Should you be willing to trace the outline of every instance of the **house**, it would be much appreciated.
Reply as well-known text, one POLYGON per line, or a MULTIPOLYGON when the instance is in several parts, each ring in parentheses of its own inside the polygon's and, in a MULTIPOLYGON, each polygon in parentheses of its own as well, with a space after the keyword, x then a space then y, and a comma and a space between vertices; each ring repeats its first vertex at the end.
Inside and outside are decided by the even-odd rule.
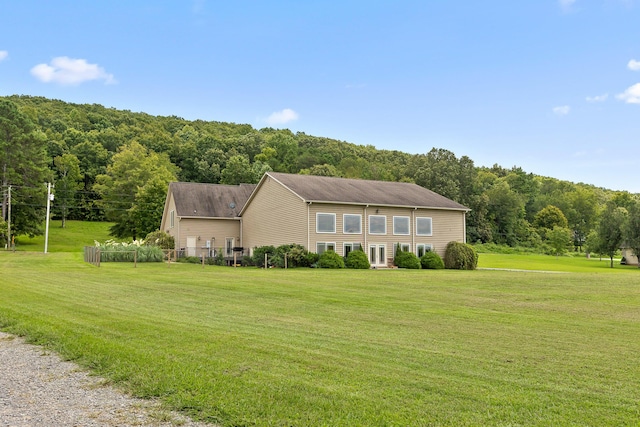
POLYGON ((626 246, 628 245, 624 244, 623 244, 621 248, 621 254, 625 261, 625 264, 630 265, 638 265, 638 258, 634 253, 632 249, 626 246))
POLYGON ((367 254, 373 267, 384 267, 391 264, 397 245, 420 256, 429 249, 443 255, 447 243, 451 241, 466 242, 465 217, 469 209, 462 205, 416 184, 267 172, 256 186, 221 186, 209 184, 172 183, 169 188, 161 229, 176 237, 176 247, 194 248, 197 253, 201 243, 193 240, 197 236, 216 236, 216 247, 220 246, 217 236, 225 236, 225 249, 237 245, 249 250, 249 255, 253 248, 266 245, 299 244, 313 252, 321 253, 330 249, 344 256, 354 249, 362 248, 367 254), (235 209, 232 214, 228 208, 230 201, 219 196, 222 191, 234 196, 235 209), (192 212, 199 209, 215 211, 217 214, 192 212), (239 195, 247 196, 243 202, 239 195))
POLYGON ((160 230, 164 231, 174 237, 176 249, 181 250, 184 256, 215 256, 217 250, 222 250, 225 257, 229 258, 233 257, 233 249, 241 246, 241 220, 238 214, 257 185, 253 184, 226 185, 195 183, 174 182, 169 184, 160 230))

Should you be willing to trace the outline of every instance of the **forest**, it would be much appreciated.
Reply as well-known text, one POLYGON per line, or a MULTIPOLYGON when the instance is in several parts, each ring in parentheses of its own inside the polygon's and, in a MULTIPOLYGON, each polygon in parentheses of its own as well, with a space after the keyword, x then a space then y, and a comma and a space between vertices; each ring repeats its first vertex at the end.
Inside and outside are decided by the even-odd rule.
POLYGON ((413 154, 361 145, 282 129, 256 129, 249 125, 158 116, 110 108, 95 104, 75 104, 38 97, 14 95, 0 98, 0 168, 2 217, 0 221, 0 239, 5 247, 10 236, 42 234, 47 200, 47 182, 53 183, 52 215, 64 224, 66 220, 113 221, 111 232, 117 238, 142 238, 159 227, 168 183, 174 181, 232 184, 256 183, 265 171, 272 171, 378 180, 414 182, 471 208, 466 221, 468 243, 491 243, 552 253, 586 250, 612 256, 624 244, 640 253, 640 200, 638 195, 536 175, 515 166, 476 167, 470 157, 457 155, 444 148, 425 148, 425 153, 413 154))

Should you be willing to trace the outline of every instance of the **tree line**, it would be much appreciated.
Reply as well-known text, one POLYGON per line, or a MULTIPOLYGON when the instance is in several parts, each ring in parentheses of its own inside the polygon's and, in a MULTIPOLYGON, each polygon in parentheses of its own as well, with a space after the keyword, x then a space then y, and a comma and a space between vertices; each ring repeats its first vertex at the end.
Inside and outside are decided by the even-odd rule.
POLYGON ((393 150, 381 150, 369 145, 360 145, 283 129, 256 129, 246 124, 184 119, 174 116, 155 116, 91 104, 77 104, 31 96, 0 97, 0 158, 2 194, 2 225, 6 239, 8 188, 12 188, 12 235, 41 233, 46 181, 55 183, 54 215, 64 222, 68 219, 115 222, 111 232, 115 237, 142 237, 159 227, 168 181, 181 181, 229 184, 256 183, 266 171, 322 175, 377 180, 414 182, 469 207, 467 236, 470 243, 490 243, 537 248, 583 247, 589 234, 598 230, 608 206, 624 209, 628 219, 636 215, 637 195, 535 175, 516 167, 476 167, 472 159, 441 148, 426 148, 423 154, 411 154, 393 150))

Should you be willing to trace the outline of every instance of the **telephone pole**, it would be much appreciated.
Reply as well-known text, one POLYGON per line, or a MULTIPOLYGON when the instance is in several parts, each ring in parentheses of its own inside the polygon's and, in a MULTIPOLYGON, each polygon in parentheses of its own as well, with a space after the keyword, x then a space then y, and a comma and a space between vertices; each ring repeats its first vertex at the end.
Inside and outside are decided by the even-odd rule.
POLYGON ((11 249, 12 247, 11 234, 11 185, 9 185, 8 188, 8 195, 7 199, 8 201, 8 205, 7 210, 8 208, 7 227, 7 248, 11 249))
POLYGON ((51 183, 47 183, 47 197, 46 218, 45 233, 44 252, 46 255, 48 248, 48 240, 49 228, 50 206, 52 200, 53 202, 54 196, 51 192, 52 185, 51 183))

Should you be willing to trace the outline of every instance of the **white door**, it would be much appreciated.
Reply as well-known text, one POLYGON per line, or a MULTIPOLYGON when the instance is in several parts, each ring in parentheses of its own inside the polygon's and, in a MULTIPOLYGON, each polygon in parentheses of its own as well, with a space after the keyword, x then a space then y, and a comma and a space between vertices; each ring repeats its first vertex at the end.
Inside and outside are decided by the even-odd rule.
POLYGON ((197 237, 195 236, 189 236, 187 237, 186 248, 186 255, 189 256, 196 256, 196 247, 197 237))
POLYGON ((225 256, 228 257, 232 257, 233 255, 233 248, 235 245, 235 238, 231 237, 230 238, 226 238, 225 252, 225 256))
POLYGON ((369 244, 369 259, 371 266, 378 267, 387 267, 386 254, 386 244, 369 244))

